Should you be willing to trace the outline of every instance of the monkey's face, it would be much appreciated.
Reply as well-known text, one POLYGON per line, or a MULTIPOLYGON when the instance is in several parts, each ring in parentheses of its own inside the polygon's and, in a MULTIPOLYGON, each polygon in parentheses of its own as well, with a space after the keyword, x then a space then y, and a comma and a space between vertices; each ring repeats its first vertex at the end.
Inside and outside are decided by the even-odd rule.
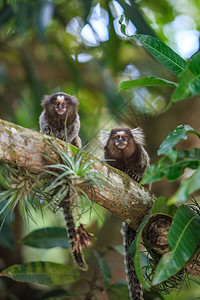
POLYGON ((117 159, 117 158, 122 156, 123 155, 124 157, 128 157, 134 153, 135 149, 135 143, 130 129, 126 128, 116 128, 112 130, 111 130, 106 147, 108 149, 109 149, 110 154, 117 159))
POLYGON ((54 108, 57 114, 62 115, 66 115, 67 111, 72 104, 72 100, 63 95, 58 95, 53 98, 52 105, 54 108))
POLYGON ((64 120, 67 116, 68 122, 72 122, 76 115, 77 109, 77 103, 78 105, 77 99, 73 96, 60 92, 61 93, 57 93, 50 96, 45 96, 42 102, 42 106, 43 106, 50 119, 57 118, 64 120))
POLYGON ((110 131, 101 131, 99 137, 99 141, 107 156, 107 158, 111 158, 120 159, 123 157, 127 158, 134 154, 137 149, 138 146, 143 146, 144 144, 144 136, 142 131, 140 127, 130 130, 129 128, 125 127, 121 127, 119 128, 115 128, 110 131))
POLYGON ((128 136, 126 132, 124 131, 118 131, 113 137, 115 146, 120 149, 122 150, 123 149, 127 146, 128 142, 128 136))

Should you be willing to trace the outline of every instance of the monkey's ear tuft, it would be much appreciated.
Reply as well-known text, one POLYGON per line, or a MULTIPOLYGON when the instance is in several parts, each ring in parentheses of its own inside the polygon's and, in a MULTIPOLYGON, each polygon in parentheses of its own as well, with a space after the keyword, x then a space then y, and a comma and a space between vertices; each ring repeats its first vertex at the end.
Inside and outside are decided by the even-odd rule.
POLYGON ((50 96, 48 95, 44 95, 41 102, 41 106, 44 107, 47 102, 49 102, 50 98, 50 96))
POLYGON ((99 142, 102 148, 106 148, 105 147, 107 144, 108 140, 110 136, 110 132, 109 131, 105 131, 101 130, 99 136, 99 142))
POLYGON ((72 102, 73 102, 77 104, 79 104, 79 100, 77 99, 75 95, 71 96, 70 95, 72 102))
POLYGON ((140 127, 138 127, 133 129, 132 128, 131 132, 136 143, 142 146, 145 144, 145 137, 143 131, 140 127))

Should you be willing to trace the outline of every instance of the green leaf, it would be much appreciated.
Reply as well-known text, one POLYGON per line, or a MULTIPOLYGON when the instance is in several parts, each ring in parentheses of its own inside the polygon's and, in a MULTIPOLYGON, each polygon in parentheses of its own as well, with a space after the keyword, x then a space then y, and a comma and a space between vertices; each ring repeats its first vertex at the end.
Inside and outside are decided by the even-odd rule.
POLYGON ((138 231, 138 232, 129 250, 132 256, 133 258, 134 256, 134 265, 137 276, 140 282, 145 290, 149 290, 150 289, 150 285, 145 280, 142 271, 141 262, 140 247, 142 232, 143 228, 144 228, 148 221, 150 216, 147 216, 140 225, 138 231))
POLYGON ((167 157, 165 157, 160 160, 155 164, 151 165, 145 173, 141 182, 141 184, 145 184, 153 182, 158 181, 165 177, 170 181, 176 180, 179 177, 184 173, 185 168, 197 169, 200 164, 200 149, 198 148, 193 148, 190 150, 182 150, 176 151, 177 153, 176 152, 177 157, 176 162, 174 162, 167 157))
POLYGON ((152 284, 156 285, 166 280, 175 274, 182 269, 185 264, 193 254, 200 240, 200 217, 193 211, 188 207, 182 204, 178 209, 174 217, 168 234, 168 238, 169 248, 170 252, 163 255, 155 271, 152 284))
POLYGON ((24 282, 39 283, 45 285, 55 285, 68 284, 77 281, 80 277, 78 270, 70 266, 65 265, 56 263, 39 261, 37 262, 31 262, 19 265, 14 265, 2 271, 2 274, 6 277, 8 277, 16 281, 24 282))
POLYGON ((175 102, 179 101, 183 99, 188 98, 192 96, 197 95, 200 93, 200 51, 193 56, 185 69, 180 75, 178 78, 178 82, 179 84, 178 88, 176 88, 172 96, 172 101, 175 102))
POLYGON ((57 247, 66 248, 70 248, 67 235, 66 228, 60 227, 48 227, 46 228, 38 229, 32 232, 26 236, 21 240, 21 243, 25 245, 37 248, 45 248, 45 249, 57 247))
POLYGON ((173 217, 176 212, 178 208, 174 205, 170 205, 170 207, 167 202, 168 202, 168 199, 163 197, 158 197, 160 198, 157 198, 152 207, 151 212, 151 216, 155 214, 162 214, 160 213, 173 217))
POLYGON ((109 266, 103 258, 99 255, 97 251, 93 250, 94 254, 97 259, 98 265, 102 273, 103 278, 106 291, 109 287, 111 278, 112 275, 111 270, 109 266))
POLYGON ((107 292, 107 293, 109 300, 130 300, 129 294, 128 290, 127 285, 123 284, 119 284, 120 283, 116 284, 112 284, 109 288, 107 292))
POLYGON ((158 39, 151 36, 137 34, 139 35, 133 35, 132 37, 141 43, 158 61, 170 70, 177 75, 185 69, 187 64, 185 60, 180 57, 179 55, 166 45, 158 39))
POLYGON ((125 81, 121 83, 118 91, 120 91, 128 89, 135 87, 142 86, 177 86, 177 84, 175 82, 169 81, 165 79, 160 78, 151 76, 152 77, 144 77, 139 79, 133 80, 125 81))
POLYGON ((166 139, 163 142, 160 146, 159 150, 158 151, 158 155, 164 154, 168 156, 172 161, 176 161, 177 155, 177 151, 174 150, 174 146, 180 141, 184 139, 187 139, 187 134, 190 133, 196 134, 199 138, 200 136, 200 134, 191 127, 188 125, 180 125, 172 132, 170 132, 166 139))
POLYGON ((195 172, 194 171, 193 175, 186 179, 182 180, 180 187, 176 193, 170 198, 168 203, 171 204, 180 203, 188 200, 189 196, 194 192, 200 189, 200 165, 195 172))

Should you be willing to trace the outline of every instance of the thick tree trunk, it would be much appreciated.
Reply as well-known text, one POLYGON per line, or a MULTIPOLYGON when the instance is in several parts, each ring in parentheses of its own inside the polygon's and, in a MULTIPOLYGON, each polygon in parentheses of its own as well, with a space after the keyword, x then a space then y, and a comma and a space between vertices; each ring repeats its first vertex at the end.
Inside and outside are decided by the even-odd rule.
MULTIPOLYGON (((101 188, 95 185, 95 199, 92 198, 93 201, 104 207, 117 216, 126 222, 135 229, 137 228, 151 207, 156 197, 146 189, 130 179, 130 177, 118 170, 113 168, 102 162, 97 162, 91 166, 93 171, 108 177, 112 185, 112 187, 108 185, 101 188)), ((56 144, 61 147, 65 148, 65 142, 29 129, 24 128, 6 121, 0 120, 0 163, 5 163, 33 173, 40 173, 42 167, 47 164, 52 163, 42 156, 45 152, 51 155, 58 160, 49 140, 55 140, 56 144)), ((86 192, 91 200, 91 193, 90 189, 86 189, 86 192)), ((91 156, 90 161, 96 161, 97 159, 91 156)), ((72 155, 70 151, 69 149, 69 155, 72 155)))

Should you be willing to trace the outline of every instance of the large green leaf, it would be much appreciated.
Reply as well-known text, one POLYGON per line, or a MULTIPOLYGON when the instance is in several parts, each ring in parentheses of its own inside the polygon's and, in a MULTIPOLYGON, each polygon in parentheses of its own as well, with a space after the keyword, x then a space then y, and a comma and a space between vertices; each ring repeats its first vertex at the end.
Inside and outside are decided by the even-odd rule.
POLYGON ((143 177, 141 184, 145 184, 150 183, 161 180, 161 179, 165 177, 170 181, 176 180, 179 177, 184 173, 185 168, 197 169, 200 164, 200 149, 198 148, 193 148, 190 150, 182 150, 176 151, 177 159, 176 157, 176 162, 174 162, 167 157, 160 159, 157 163, 150 166, 143 177))
POLYGON ((98 265, 102 273, 103 278, 106 291, 109 288, 110 282, 112 275, 111 270, 109 266, 104 259, 100 256, 98 252, 94 250, 94 254, 97 259, 98 265))
POLYGON ((193 175, 188 178, 183 180, 181 183, 180 187, 176 193, 169 199, 169 204, 173 204, 182 202, 187 201, 190 195, 194 192, 200 189, 200 165, 195 172, 194 171, 193 175))
POLYGON ((200 240, 200 216, 198 215, 188 207, 183 204, 177 211, 174 217, 168 234, 169 252, 163 255, 155 271, 153 279, 153 285, 159 284, 175 274, 182 269, 185 264, 193 254, 200 240))
POLYGON ((176 88, 172 96, 172 97, 171 101, 176 102, 181 100, 192 96, 197 95, 200 93, 200 52, 199 52, 193 56, 185 69, 180 75, 178 78, 178 82, 179 84, 178 88, 176 88))
POLYGON ((141 35, 137 34, 139 35, 133 35, 132 37, 141 43, 158 61, 174 73, 178 75, 181 72, 185 69, 187 64, 185 60, 183 59, 175 52, 172 49, 156 38, 146 35, 141 35))
POLYGON ((124 81, 120 84, 119 91, 132 88, 134 87, 143 86, 177 86, 177 84, 175 82, 169 81, 165 79, 160 78, 151 76, 152 77, 145 77, 138 79, 134 80, 124 81))
POLYGON ((187 134, 191 133, 197 135, 200 139, 200 134, 188 125, 179 125, 174 131, 169 133, 167 137, 160 146, 158 151, 158 155, 165 155, 167 156, 161 159, 156 163, 150 166, 143 177, 141 184, 149 183, 161 180, 165 176, 169 181, 175 180, 182 175, 186 167, 187 168, 195 169, 199 166, 200 158, 200 149, 194 148, 189 151, 179 150, 179 151, 175 149, 175 145, 182 140, 187 139, 187 134))
POLYGON ((48 227, 46 228, 38 229, 30 233, 21 240, 21 244, 22 243, 29 246, 39 248, 44 248, 46 249, 55 247, 68 248, 70 247, 67 236, 66 228, 60 227, 48 227))
POLYGON ((40 261, 36 262, 31 262, 19 265, 14 265, 2 271, 3 275, 12 279, 16 281, 24 282, 39 283, 45 285, 55 285, 68 284, 77 281, 80 277, 78 270, 70 266, 65 265, 51 262, 45 262, 40 261))

